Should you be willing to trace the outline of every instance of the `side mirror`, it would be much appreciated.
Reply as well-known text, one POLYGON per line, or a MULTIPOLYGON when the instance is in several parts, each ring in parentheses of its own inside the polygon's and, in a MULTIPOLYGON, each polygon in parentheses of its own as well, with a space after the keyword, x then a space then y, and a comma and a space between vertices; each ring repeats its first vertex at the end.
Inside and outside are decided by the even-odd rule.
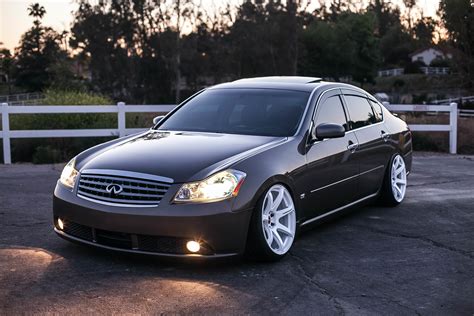
POLYGON ((153 124, 155 125, 159 123, 165 116, 161 115, 162 116, 158 116, 153 119, 153 124))
POLYGON ((311 134, 312 134, 312 138, 315 139, 320 140, 330 138, 337 138, 344 137, 345 135, 345 129, 342 125, 331 123, 323 123, 315 127, 313 127, 311 134))

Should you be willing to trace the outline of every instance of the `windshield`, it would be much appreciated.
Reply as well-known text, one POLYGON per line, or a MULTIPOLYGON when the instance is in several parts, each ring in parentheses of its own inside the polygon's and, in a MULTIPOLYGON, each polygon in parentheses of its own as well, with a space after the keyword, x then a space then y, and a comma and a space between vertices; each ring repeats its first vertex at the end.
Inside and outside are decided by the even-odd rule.
POLYGON ((160 130, 193 131, 236 134, 272 136, 292 136, 296 131, 310 95, 306 92, 269 89, 213 89, 205 91, 193 98, 162 123, 158 128, 160 130))

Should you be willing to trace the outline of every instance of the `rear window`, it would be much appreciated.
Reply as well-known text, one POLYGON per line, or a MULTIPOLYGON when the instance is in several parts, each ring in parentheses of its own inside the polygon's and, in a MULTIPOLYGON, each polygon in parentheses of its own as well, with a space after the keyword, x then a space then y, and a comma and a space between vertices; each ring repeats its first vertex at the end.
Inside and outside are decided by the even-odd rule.
POLYGON ((376 122, 380 122, 383 121, 383 112, 381 107, 380 104, 374 101, 369 99, 369 102, 372 106, 375 116, 376 122))

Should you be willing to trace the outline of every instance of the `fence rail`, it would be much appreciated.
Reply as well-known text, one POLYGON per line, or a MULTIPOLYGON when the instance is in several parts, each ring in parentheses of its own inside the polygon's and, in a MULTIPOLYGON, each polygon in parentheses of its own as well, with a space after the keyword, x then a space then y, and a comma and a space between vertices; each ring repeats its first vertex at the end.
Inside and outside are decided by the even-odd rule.
POLYGON ((466 110, 462 109, 464 110, 459 110, 459 116, 462 117, 474 117, 474 110, 466 110))
POLYGON ((449 132, 449 151, 452 155, 457 153, 457 130, 458 108, 457 103, 452 103, 449 105, 417 105, 409 104, 405 105, 395 104, 384 104, 388 109, 393 112, 449 112, 450 117, 450 121, 449 125, 431 124, 409 124, 409 126, 412 131, 445 131, 449 132))
MULTIPOLYGON (((41 138, 64 137, 99 137, 116 136, 120 137, 145 130, 146 129, 134 129, 126 128, 125 113, 163 113, 171 111, 176 105, 126 105, 122 101, 114 105, 100 106, 94 105, 76 106, 72 105, 56 106, 10 106, 6 103, 1 104, 2 126, 0 136, 3 140, 3 146, 4 164, 11 164, 11 152, 10 139, 15 138, 41 138), (107 129, 72 129, 62 130, 58 129, 54 130, 10 130, 9 114, 65 114, 67 113, 117 113, 118 117, 118 124, 117 128, 107 129)), ((388 109, 394 112, 410 112, 414 111, 435 112, 449 112, 450 116, 450 125, 424 125, 414 124, 409 127, 414 131, 445 131, 449 132, 450 146, 450 153, 455 154, 457 146, 457 120, 458 112, 456 102, 449 105, 408 105, 384 104, 388 109)))
POLYGON ((36 102, 44 98, 43 94, 39 92, 36 92, 32 93, 13 94, 9 95, 0 95, 0 103, 9 103, 10 105, 17 104, 31 104, 32 102, 36 102))
POLYGON ((120 137, 145 130, 146 129, 134 129, 126 128, 126 121, 125 119, 126 113, 165 113, 171 111, 176 105, 127 105, 121 101, 117 105, 103 106, 92 105, 76 106, 72 105, 44 106, 10 106, 6 103, 1 104, 2 126, 2 131, 0 131, 0 136, 3 140, 3 146, 4 164, 11 164, 11 150, 10 139, 15 138, 41 138, 64 137, 105 137, 116 136, 120 137), (50 130, 10 130, 9 117, 10 114, 70 114, 73 113, 117 113, 118 117, 118 127, 111 129, 70 129, 64 130, 60 129, 50 130))
POLYGON ((430 101, 434 104, 450 104, 450 103, 455 101, 468 102, 473 102, 474 100, 474 96, 468 96, 464 97, 452 98, 446 99, 430 101))

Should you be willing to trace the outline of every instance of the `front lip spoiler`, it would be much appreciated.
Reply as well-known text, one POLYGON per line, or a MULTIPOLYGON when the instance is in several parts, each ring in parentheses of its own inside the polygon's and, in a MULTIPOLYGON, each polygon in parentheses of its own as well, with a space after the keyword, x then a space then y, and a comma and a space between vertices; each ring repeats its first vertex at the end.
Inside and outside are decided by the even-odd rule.
POLYGON ((196 254, 173 254, 165 253, 151 252, 139 250, 127 249, 112 247, 81 239, 65 233, 61 231, 54 227, 54 231, 61 237, 67 240, 73 241, 89 245, 100 248, 128 253, 132 253, 139 254, 156 256, 160 257, 183 258, 200 258, 211 259, 224 258, 238 256, 238 253, 228 253, 208 255, 196 254))

